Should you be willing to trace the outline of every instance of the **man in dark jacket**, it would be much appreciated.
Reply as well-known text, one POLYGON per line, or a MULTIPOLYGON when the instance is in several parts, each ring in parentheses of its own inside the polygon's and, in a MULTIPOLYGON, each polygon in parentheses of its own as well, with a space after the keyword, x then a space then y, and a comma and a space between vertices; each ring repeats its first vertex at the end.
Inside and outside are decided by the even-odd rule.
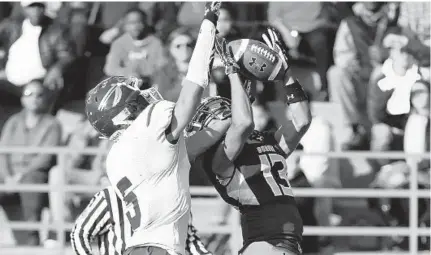
POLYGON ((67 37, 67 30, 57 24, 54 24, 53 20, 44 15, 45 5, 41 2, 21 2, 24 13, 24 19, 18 18, 9 18, 0 23, 0 47, 1 51, 0 72, 0 90, 5 98, 0 101, 15 104, 20 102, 18 101, 22 91, 22 86, 35 79, 44 79, 44 85, 57 90, 62 88, 64 84, 63 77, 66 67, 74 60, 74 52, 71 42, 67 37))

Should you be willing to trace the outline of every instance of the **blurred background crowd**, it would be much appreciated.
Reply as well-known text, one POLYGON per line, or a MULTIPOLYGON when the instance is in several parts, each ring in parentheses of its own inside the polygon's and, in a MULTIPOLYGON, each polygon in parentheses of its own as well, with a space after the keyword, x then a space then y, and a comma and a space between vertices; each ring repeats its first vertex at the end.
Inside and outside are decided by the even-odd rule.
MULTIPOLYGON (((0 2, 0 146, 67 146, 77 152, 65 156, 60 167, 55 155, 14 153, 0 154, 0 184, 34 183, 51 185, 63 181, 69 184, 106 185, 104 173, 104 156, 79 155, 79 150, 86 147, 108 149, 111 143, 100 139, 83 115, 85 94, 104 77, 117 75, 134 76, 144 79, 144 87, 157 85, 165 99, 175 101, 181 88, 181 80, 186 73, 204 10, 204 2, 27 2, 0 2)), ((292 72, 304 85, 312 103, 313 123, 298 148, 306 152, 326 152, 342 150, 403 151, 410 153, 429 153, 430 80, 430 2, 223 2, 217 29, 228 41, 243 38, 261 39, 261 34, 270 25, 279 30, 289 49, 292 72)), ((429 188, 430 160, 418 161, 399 159, 332 159, 322 156, 291 156, 289 160, 289 177, 293 187, 339 188, 344 187, 407 188, 411 168, 419 169, 419 188, 429 188)), ((67 208, 65 219, 71 223, 93 194, 68 194, 65 201, 57 192, 42 193, 30 192, 0 192, 0 245, 48 245, 56 240, 55 234, 36 231, 10 231, 7 226, 8 220, 59 222, 58 211, 67 208)), ((409 226, 408 199, 363 199, 297 198, 305 225, 390 226, 409 226)), ((252 90, 257 99, 252 106, 256 128, 261 130, 277 128, 277 114, 287 114, 277 87, 255 83, 252 90)), ((408 238, 355 237, 344 242, 350 249, 375 250, 390 248, 408 249, 408 238)), ((213 69, 207 95, 229 95, 229 85, 223 69, 213 69)), ((303 249, 309 253, 336 246, 337 240, 329 237, 305 237, 303 249)), ((218 254, 229 254, 222 234, 207 237, 211 249, 218 254)), ((419 199, 419 224, 429 227, 429 199, 419 199)), ((192 185, 210 185, 202 171, 193 168, 191 179, 192 185)), ((220 210, 216 224, 225 223, 229 210, 220 210)), ((420 238, 420 247, 429 247, 429 238, 420 238)))

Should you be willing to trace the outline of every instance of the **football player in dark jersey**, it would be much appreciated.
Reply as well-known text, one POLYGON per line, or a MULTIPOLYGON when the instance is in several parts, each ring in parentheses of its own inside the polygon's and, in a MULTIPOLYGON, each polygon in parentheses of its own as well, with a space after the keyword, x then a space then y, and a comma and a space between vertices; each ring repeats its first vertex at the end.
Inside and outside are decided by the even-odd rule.
MULTIPOLYGON (((284 124, 275 132, 263 132, 253 131, 253 124, 250 103, 241 92, 241 88, 235 86, 238 82, 233 83, 232 72, 237 72, 227 49, 216 41, 216 48, 226 67, 226 71, 231 82, 231 95, 232 99, 231 112, 229 108, 230 100, 225 98, 213 98, 205 101, 198 107, 198 111, 186 131, 191 135, 198 130, 210 126, 218 120, 224 120, 227 116, 231 116, 231 123, 225 135, 210 148, 196 159, 195 164, 199 164, 206 172, 217 190, 225 201, 239 210, 241 214, 241 223, 244 246, 239 252, 243 255, 285 255, 302 254, 300 244, 302 238, 303 226, 287 176, 286 158, 294 151, 300 140, 307 130, 311 122, 311 116, 307 97, 300 84, 286 72, 285 79, 276 85, 284 85, 289 116, 280 122, 284 124)), ((284 61, 285 68, 288 69, 288 62, 285 45, 280 41, 280 35, 272 29, 268 29, 268 35, 263 35, 265 42, 280 55, 284 61)))

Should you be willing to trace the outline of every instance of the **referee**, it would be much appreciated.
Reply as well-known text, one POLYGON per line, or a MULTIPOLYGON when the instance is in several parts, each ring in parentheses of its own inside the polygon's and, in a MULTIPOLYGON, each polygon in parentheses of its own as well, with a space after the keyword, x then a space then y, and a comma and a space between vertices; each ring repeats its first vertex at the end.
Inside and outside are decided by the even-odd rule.
MULTIPOLYGON (((100 255, 122 255, 126 247, 125 241, 132 233, 129 221, 124 219, 123 205, 121 199, 117 197, 113 188, 110 186, 95 194, 90 202, 78 218, 71 233, 71 243, 74 250, 77 255, 93 255, 91 243, 94 239, 97 239, 100 253, 100 255)), ((212 255, 205 247, 197 235, 194 227, 190 223, 186 244, 186 252, 190 255, 212 255)))

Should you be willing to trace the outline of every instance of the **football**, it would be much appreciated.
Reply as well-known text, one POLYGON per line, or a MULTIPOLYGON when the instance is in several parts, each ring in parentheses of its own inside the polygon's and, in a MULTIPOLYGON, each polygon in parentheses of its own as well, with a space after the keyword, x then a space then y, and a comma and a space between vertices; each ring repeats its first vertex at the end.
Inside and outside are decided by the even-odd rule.
POLYGON ((227 43, 232 52, 235 60, 241 68, 241 73, 247 78, 262 81, 267 81, 282 80, 284 77, 285 71, 282 64, 282 61, 275 51, 265 44, 256 40, 248 39, 240 39, 227 43))

